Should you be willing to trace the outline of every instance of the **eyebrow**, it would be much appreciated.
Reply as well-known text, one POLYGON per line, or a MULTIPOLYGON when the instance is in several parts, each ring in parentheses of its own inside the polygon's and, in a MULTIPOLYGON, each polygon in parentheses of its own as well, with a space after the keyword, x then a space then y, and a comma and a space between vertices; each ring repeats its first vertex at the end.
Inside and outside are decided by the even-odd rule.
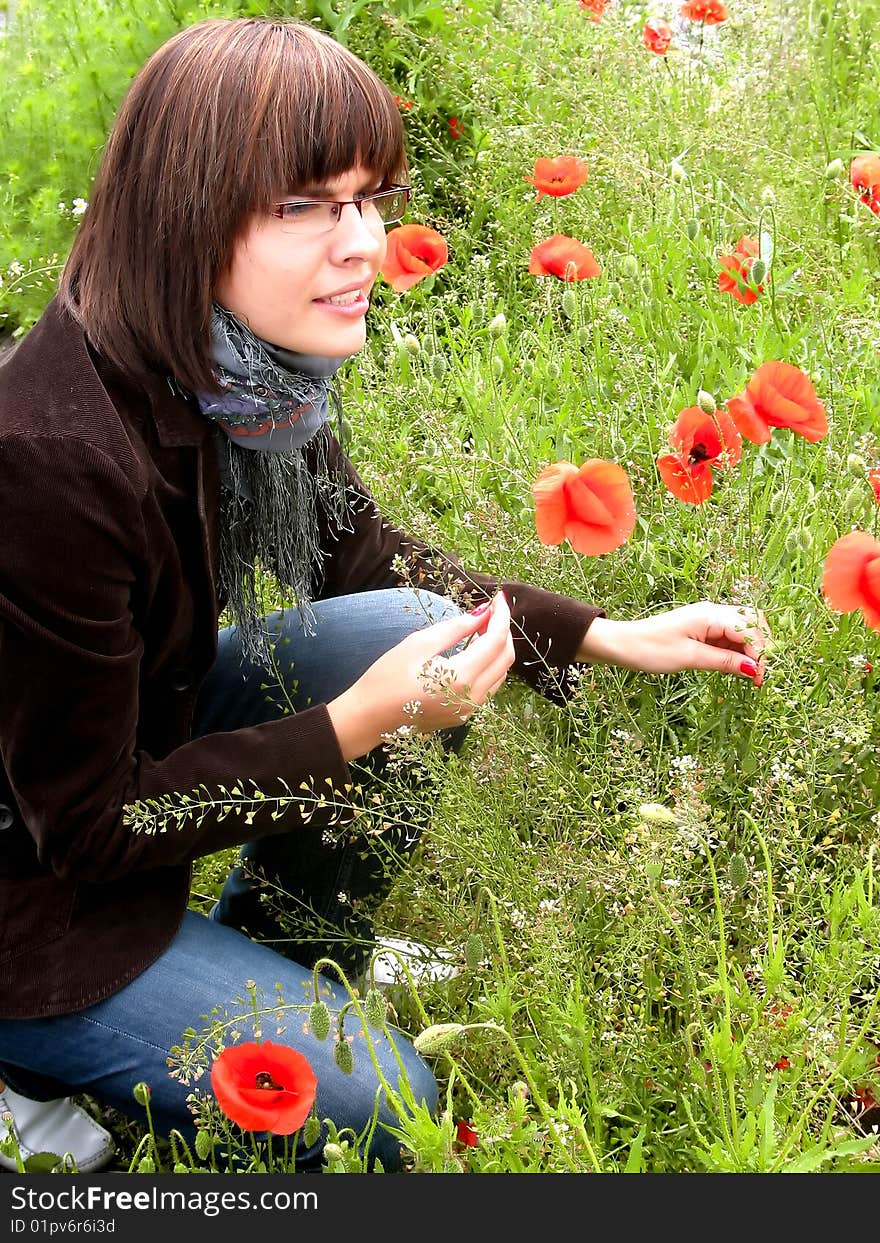
MULTIPOLYGON (((334 199, 339 197, 328 185, 308 185, 300 191, 288 195, 287 199, 317 199, 321 198, 334 199)), ((383 178, 374 176, 365 180, 359 189, 355 191, 356 195, 372 193, 383 184, 383 178)))

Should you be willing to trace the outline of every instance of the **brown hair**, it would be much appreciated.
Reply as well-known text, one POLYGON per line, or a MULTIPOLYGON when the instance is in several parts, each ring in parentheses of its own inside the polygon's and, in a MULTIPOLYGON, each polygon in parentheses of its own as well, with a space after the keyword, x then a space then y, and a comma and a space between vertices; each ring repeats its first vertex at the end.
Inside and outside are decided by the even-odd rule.
POLYGON ((183 30, 159 47, 136 75, 117 114, 85 214, 61 278, 58 299, 81 324, 98 352, 135 377, 158 365, 190 390, 214 388, 209 351, 210 306, 217 280, 229 264, 234 243, 251 212, 268 209, 282 194, 335 179, 359 164, 387 184, 405 179, 407 172, 402 121, 393 94, 361 60, 329 36, 306 24, 258 18, 205 20, 183 30))

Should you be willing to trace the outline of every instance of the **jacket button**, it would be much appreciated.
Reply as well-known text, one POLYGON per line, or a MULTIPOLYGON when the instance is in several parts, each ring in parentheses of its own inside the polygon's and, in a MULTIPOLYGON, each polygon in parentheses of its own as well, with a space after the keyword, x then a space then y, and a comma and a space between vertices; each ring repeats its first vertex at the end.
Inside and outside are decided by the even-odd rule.
POLYGON ((183 668, 179 668, 172 673, 170 682, 172 689, 176 692, 184 692, 190 689, 192 685, 192 676, 190 670, 183 668))
POLYGON ((11 809, 8 805, 0 804, 0 831, 4 831, 10 828, 15 820, 11 809))

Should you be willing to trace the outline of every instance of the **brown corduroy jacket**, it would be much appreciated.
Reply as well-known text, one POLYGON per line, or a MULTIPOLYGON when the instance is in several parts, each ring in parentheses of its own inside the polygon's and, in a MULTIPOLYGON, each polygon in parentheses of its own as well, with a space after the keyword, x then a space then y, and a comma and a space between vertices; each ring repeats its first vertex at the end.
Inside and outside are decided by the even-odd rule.
MULTIPOLYGON (((81 330, 54 300, 0 370, 0 853, 0 1018, 47 1016, 82 1009, 125 985, 159 956, 177 932, 189 900, 192 860, 264 834, 290 833, 316 812, 310 800, 279 817, 211 814, 155 834, 138 833, 124 820, 127 805, 205 786, 215 794, 241 780, 280 794, 279 777, 295 792, 304 783, 346 805, 349 776, 325 704, 261 725, 192 740, 191 721, 199 685, 216 657, 219 611, 215 585, 219 480, 210 424, 160 376, 135 386, 94 357, 81 330)), ((440 557, 384 520, 347 458, 354 533, 321 529, 325 573, 315 596, 335 596, 401 584, 391 562, 401 556, 422 574, 421 586, 447 594, 461 582, 477 604, 503 585, 512 609, 517 659, 513 670, 552 700, 566 696, 566 671, 590 622, 601 610, 536 588, 464 571, 454 558, 440 557)))

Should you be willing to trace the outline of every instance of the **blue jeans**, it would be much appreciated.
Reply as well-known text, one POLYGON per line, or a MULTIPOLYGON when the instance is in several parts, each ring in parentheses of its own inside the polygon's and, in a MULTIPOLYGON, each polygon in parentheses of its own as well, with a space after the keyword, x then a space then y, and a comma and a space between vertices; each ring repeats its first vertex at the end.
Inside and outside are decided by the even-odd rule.
MULTIPOLYGON (((308 1057, 318 1079, 316 1114, 361 1135, 374 1113, 378 1082, 362 1028, 351 1011, 343 1019, 354 1054, 354 1071, 346 1074, 333 1062, 332 1036, 322 1043, 304 1029, 313 990, 311 965, 325 952, 354 972, 368 959, 373 934, 367 911, 381 900, 418 835, 409 824, 401 827, 382 856, 324 842, 319 831, 304 843, 302 831, 245 844, 210 918, 189 909, 171 946, 141 975, 107 999, 78 1012, 41 1019, 0 1020, 0 1067, 13 1089, 40 1099, 83 1092, 143 1122, 146 1114, 131 1096, 136 1083, 148 1083, 152 1118, 160 1135, 176 1127, 189 1142, 195 1137, 187 1095, 211 1090, 207 1076, 190 1085, 168 1074, 168 1054, 190 1028, 201 1034, 213 1019, 235 1018, 228 1028, 251 1040, 255 1034, 247 981, 253 981, 262 1007, 261 1039, 288 1044, 308 1057), (271 891, 292 894, 294 915, 260 901, 268 881, 271 891)), ((317 602, 315 634, 305 635, 295 609, 267 618, 277 681, 265 669, 242 664, 234 627, 220 632, 218 657, 199 694, 194 734, 252 726, 318 702, 327 702, 351 685, 377 658, 409 633, 458 612, 450 601, 419 590, 393 589, 317 602)), ((415 1099, 436 1110, 437 1088, 432 1072, 403 1037, 369 1030, 382 1072, 394 1089, 398 1085, 401 1061, 415 1099)), ((389 1172, 400 1167, 398 1143, 380 1125, 375 1129, 369 1152, 389 1172)), ((331 1011, 343 1005, 349 996, 337 981, 323 974, 319 985, 331 1011)), ((315 1145, 296 1154, 300 1169, 319 1169, 325 1133, 315 1145)), ((365 782, 383 770, 384 754, 380 748, 359 764, 365 782)), ((444 741, 451 749, 460 746, 465 730, 451 730, 444 741)), ((383 1098, 379 1111, 380 1123, 397 1121, 383 1098)), ((135 929, 120 929, 120 936, 137 937, 135 929)))

